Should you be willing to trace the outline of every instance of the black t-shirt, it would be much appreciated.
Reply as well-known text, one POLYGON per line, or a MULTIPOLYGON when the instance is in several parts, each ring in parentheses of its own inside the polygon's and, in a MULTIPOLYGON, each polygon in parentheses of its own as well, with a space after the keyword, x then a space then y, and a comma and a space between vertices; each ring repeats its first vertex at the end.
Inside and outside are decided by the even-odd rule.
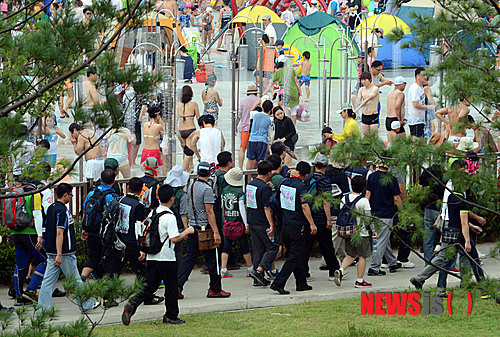
POLYGON ((247 185, 246 189, 247 211, 247 215, 249 224, 255 226, 269 226, 269 223, 265 214, 264 207, 270 207, 270 199, 272 195, 272 191, 270 187, 262 180, 258 178, 255 178, 247 185))
POLYGON ((390 176, 388 182, 386 177, 389 173, 378 171, 376 171, 369 175, 366 190, 371 192, 370 201, 371 210, 373 215, 379 218, 385 218, 383 219, 392 218, 397 212, 397 207, 394 201, 394 196, 400 195, 400 189, 397 181, 394 176, 390 176))
POLYGON ((456 228, 461 229, 462 224, 461 226, 460 213, 466 212, 467 214, 470 209, 470 205, 459 199, 456 195, 458 195, 462 198, 466 198, 463 195, 457 192, 453 192, 455 193, 450 194, 448 198, 447 205, 448 203, 449 222, 448 226, 456 228))
POLYGON ((140 203, 137 197, 128 195, 122 199, 120 203, 121 211, 121 223, 118 230, 118 237, 126 244, 137 244, 136 236, 135 231, 135 221, 143 221, 146 217, 144 205, 140 203))
POLYGON ((47 253, 52 254, 57 254, 56 242, 57 232, 57 228, 61 228, 64 229, 64 236, 62 250, 62 254, 65 255, 71 254, 76 252, 76 237, 73 218, 66 206, 61 201, 57 201, 48 207, 46 217, 43 226, 43 237, 45 241, 45 245, 44 246, 47 253))
POLYGON ((360 13, 362 9, 362 0, 349 0, 348 3, 348 7, 350 8, 354 8, 352 7, 358 6, 356 13, 360 13))
POLYGON ((288 178, 282 181, 279 193, 279 199, 282 212, 282 217, 283 225, 287 226, 291 225, 298 226, 304 226, 308 224, 307 218, 305 216, 302 209, 302 204, 307 203, 304 197, 307 193, 306 185, 298 178, 292 177, 293 178, 288 178))
MULTIPOLYGON (((419 181, 419 185, 426 187, 428 186, 432 187, 429 195, 424 202, 424 208, 428 208, 434 210, 439 210, 436 202, 442 199, 443 195, 444 195, 445 187, 437 182, 427 171, 423 171, 422 175, 420 177, 419 181)), ((432 166, 427 169, 442 182, 443 179, 443 174, 438 166, 432 166)))
MULTIPOLYGON (((350 192, 349 182, 348 178, 346 174, 343 170, 329 166, 325 172, 325 174, 330 180, 330 184, 332 185, 336 184, 340 189, 343 194, 334 197, 340 198, 344 195, 350 192)), ((331 206, 331 212, 332 216, 337 216, 340 210, 340 206, 331 206)))
MULTIPOLYGON (((316 195, 326 192, 330 192, 331 194, 332 189, 330 179, 322 173, 316 172, 312 175, 311 179, 314 179, 316 182, 316 195)), ((312 215, 315 224, 327 224, 327 219, 326 214, 323 207, 316 212, 313 212, 312 215)), ((312 209, 311 207, 311 211, 313 211, 312 209)))

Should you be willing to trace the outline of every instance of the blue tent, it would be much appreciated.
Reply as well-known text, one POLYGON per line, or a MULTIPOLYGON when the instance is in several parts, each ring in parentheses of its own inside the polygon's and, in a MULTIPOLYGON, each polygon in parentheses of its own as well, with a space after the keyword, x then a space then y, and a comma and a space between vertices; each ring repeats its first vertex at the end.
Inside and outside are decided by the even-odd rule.
MULTIPOLYGON (((409 48, 396 48, 396 54, 393 53, 393 43, 387 40, 380 38, 378 43, 383 46, 378 48, 377 59, 384 63, 384 68, 405 67, 418 67, 426 65, 426 61, 424 57, 421 53, 416 50, 409 48)), ((409 41, 414 38, 412 34, 408 34, 397 44, 402 44, 409 41)))

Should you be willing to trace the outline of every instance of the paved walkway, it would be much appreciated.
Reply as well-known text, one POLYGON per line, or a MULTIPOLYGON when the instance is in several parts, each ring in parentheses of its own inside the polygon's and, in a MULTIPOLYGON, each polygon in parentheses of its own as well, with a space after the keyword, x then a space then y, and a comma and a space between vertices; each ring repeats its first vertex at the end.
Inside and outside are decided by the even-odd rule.
MULTIPOLYGON (((293 275, 289 280, 286 287, 291 293, 290 295, 279 295, 268 288, 252 287, 253 280, 246 277, 246 267, 233 271, 233 278, 223 279, 223 289, 232 293, 231 298, 221 299, 209 299, 205 298, 208 285, 208 275, 201 274, 198 268, 194 270, 185 286, 184 293, 185 299, 179 301, 180 311, 180 316, 197 313, 226 311, 278 306, 314 301, 319 301, 358 297, 361 292, 402 291, 413 288, 408 280, 423 268, 423 262, 412 254, 409 258, 417 265, 415 269, 401 269, 395 273, 380 277, 366 277, 367 281, 373 283, 373 287, 368 289, 360 289, 354 288, 356 273, 355 267, 348 268, 348 274, 341 287, 337 287, 334 282, 328 281, 328 271, 319 271, 320 259, 310 259, 310 271, 314 281, 310 283, 314 290, 303 292, 295 292, 293 275)), ((76 306, 65 298, 54 298, 54 304, 60 311, 58 322, 63 323, 73 322, 81 316, 76 306)), ((164 313, 165 309, 164 304, 149 306, 140 306, 132 321, 160 319, 164 313)), ((500 278, 500 261, 492 259, 484 259, 483 264, 485 272, 491 277, 500 278)), ((107 311, 102 324, 120 324, 123 304, 107 311)), ((12 305, 12 299, 7 297, 7 288, 0 288, 0 299, 3 305, 12 305)), ((480 244, 478 249, 485 254, 493 248, 494 244, 480 244)), ((437 273, 425 284, 425 288, 437 286, 437 273)), ((448 286, 453 287, 459 284, 458 279, 448 276, 448 286)), ((102 313, 102 309, 97 309, 91 315, 96 318, 102 313)), ((127 282, 133 282, 133 275, 126 275, 127 282)), ((164 292, 160 289, 157 294, 161 296, 164 292)), ((279 269, 283 261, 279 261, 278 267, 279 269)), ((63 285, 58 284, 61 290, 63 285)))

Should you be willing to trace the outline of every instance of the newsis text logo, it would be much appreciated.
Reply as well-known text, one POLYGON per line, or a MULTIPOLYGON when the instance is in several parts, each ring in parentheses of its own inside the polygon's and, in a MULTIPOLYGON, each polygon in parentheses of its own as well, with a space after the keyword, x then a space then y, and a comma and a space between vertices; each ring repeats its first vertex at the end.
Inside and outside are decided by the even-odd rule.
MULTIPOLYGON (((416 292, 404 293, 390 292, 386 293, 382 292, 378 293, 361 293, 361 315, 423 315, 441 315, 444 311, 445 305, 449 315, 453 315, 451 303, 452 299, 452 292, 450 291, 447 298, 442 298, 437 296, 433 296, 429 293, 420 293, 416 292)), ((467 291, 468 301, 467 315, 471 315, 472 305, 472 297, 469 291, 467 291)))

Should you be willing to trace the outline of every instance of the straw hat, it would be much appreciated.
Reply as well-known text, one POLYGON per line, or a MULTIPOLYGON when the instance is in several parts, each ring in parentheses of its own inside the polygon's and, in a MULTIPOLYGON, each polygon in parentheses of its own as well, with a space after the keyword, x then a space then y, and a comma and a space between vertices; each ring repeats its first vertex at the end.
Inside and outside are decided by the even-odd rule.
POLYGON ((188 181, 189 177, 188 173, 183 171, 182 166, 178 165, 176 165, 171 169, 166 178, 165 183, 173 187, 181 187, 186 185, 188 181))
POLYGON ((224 178, 229 185, 237 187, 241 187, 244 185, 244 181, 243 172, 240 168, 231 168, 224 176, 224 178))
POLYGON ((247 89, 247 94, 257 94, 258 92, 257 87, 254 85, 249 85, 247 89))

